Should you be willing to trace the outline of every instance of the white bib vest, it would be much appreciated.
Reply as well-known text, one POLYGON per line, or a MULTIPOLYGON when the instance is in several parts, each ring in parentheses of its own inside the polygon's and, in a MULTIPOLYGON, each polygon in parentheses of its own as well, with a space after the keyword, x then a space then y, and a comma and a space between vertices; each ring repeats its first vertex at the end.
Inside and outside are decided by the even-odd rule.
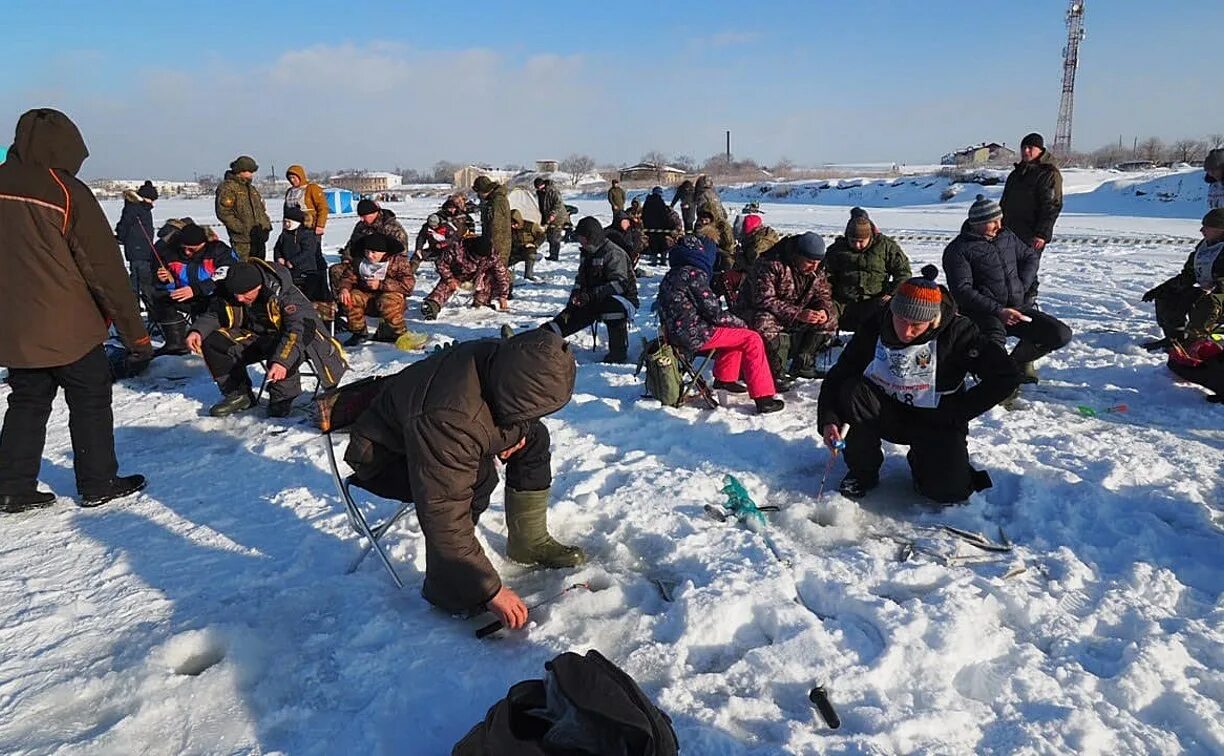
POLYGON ((384 281, 388 271, 389 261, 385 261, 377 263, 367 260, 362 260, 359 265, 359 276, 363 279, 369 281, 384 281))
POLYGON ((1216 262, 1224 248, 1224 242, 1218 242, 1211 245, 1200 246, 1195 252, 1194 267, 1196 282, 1200 287, 1209 288, 1214 284, 1215 279, 1212 274, 1216 262))
POLYGON ((937 408, 941 397, 936 389, 937 343, 933 340, 926 343, 896 348, 888 347, 881 341, 877 341, 874 359, 863 374, 887 395, 905 404, 922 408, 937 408))

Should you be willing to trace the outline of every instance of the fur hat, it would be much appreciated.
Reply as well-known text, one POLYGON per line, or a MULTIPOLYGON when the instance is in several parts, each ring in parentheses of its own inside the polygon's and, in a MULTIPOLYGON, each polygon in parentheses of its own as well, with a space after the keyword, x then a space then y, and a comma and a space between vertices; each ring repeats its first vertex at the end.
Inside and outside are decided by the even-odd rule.
POLYGON ((249 171, 253 173, 258 171, 258 165, 254 159, 250 156, 242 155, 235 159, 230 165, 230 169, 236 173, 240 172, 249 171))
POLYGON ((899 317, 912 322, 931 322, 937 320, 941 315, 943 295, 942 290, 935 280, 938 276, 938 268, 928 264, 921 269, 921 275, 902 282, 894 293, 889 305, 891 312, 899 317))

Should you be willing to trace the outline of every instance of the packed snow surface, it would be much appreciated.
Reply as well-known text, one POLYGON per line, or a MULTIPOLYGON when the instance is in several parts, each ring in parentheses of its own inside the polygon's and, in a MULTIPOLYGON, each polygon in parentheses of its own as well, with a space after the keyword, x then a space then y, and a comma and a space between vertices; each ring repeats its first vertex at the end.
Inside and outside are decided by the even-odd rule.
MULTIPOLYGON (((562 651, 595 648, 626 669, 673 719, 685 754, 946 753, 1223 753, 1224 687, 1224 415, 1135 344, 1157 330, 1140 293, 1180 268, 1188 246, 1053 243, 1043 256, 1042 305, 1076 329, 1072 345, 1041 362, 1042 384, 1025 388, 1019 411, 992 410, 971 426, 970 453, 996 484, 961 507, 931 512, 913 495, 903 450, 887 446, 882 486, 859 504, 834 493, 845 467, 836 458, 822 499, 816 493, 830 458, 814 425, 819 382, 802 383, 779 414, 755 416, 747 399, 732 397, 723 409, 667 409, 646 398, 631 366, 601 366, 588 332, 570 338, 581 364, 573 401, 546 422, 552 434, 555 480, 549 526, 559 539, 587 549, 588 567, 536 572, 507 562, 500 491, 477 529, 496 567, 528 603, 585 580, 602 590, 576 591, 532 614, 529 629, 484 641, 473 639, 476 625, 433 611, 418 595, 424 561, 422 536, 411 518, 384 539, 407 584, 398 592, 375 558, 344 574, 360 548, 333 490, 322 439, 301 416, 266 421, 259 412, 212 420, 204 410, 219 397, 199 358, 158 358, 147 375, 114 388, 121 470, 150 476, 146 493, 93 511, 74 507, 66 407, 56 402, 41 479, 64 498, 51 510, 5 517, 0 569, 0 752, 81 754, 344 753, 444 754, 516 680, 542 676, 544 662, 562 651), (775 559, 761 534, 704 516, 728 473, 740 477, 758 504, 779 506, 766 531, 786 561, 775 559), (1016 550, 999 558, 932 529, 943 523, 1013 541, 1016 550), (829 731, 807 700, 813 685, 824 685, 843 725, 829 731)), ((540 262, 541 284, 518 283, 511 313, 471 310, 462 291, 435 323, 409 321, 435 344, 494 335, 499 325, 532 328, 563 306, 576 268, 577 248, 566 244, 561 263, 540 262)), ((945 203, 879 207, 850 198, 837 206, 765 203, 766 222, 785 232, 842 227, 851 204, 867 204, 884 231, 956 231, 972 196, 945 203)), ((1070 205, 1058 233, 1195 236, 1197 214, 1161 219, 1104 206, 1086 214, 1070 205)), ((353 351, 350 379, 394 371, 423 356, 376 344, 353 351)), ((213 220, 211 199, 159 202, 154 216, 213 220)), ((648 314, 662 269, 650 269, 632 342, 654 330, 648 314)), ((435 202, 422 199, 392 206, 413 233, 435 202)), ((942 242, 906 244, 915 267, 939 260, 942 242)), ((352 217, 332 220, 325 241, 333 253, 355 223, 352 217)), ((607 203, 582 200, 581 209, 607 219, 607 203)), ((372 517, 390 513, 393 503, 369 502, 372 517)), ((434 283, 426 271, 417 296, 434 283)))

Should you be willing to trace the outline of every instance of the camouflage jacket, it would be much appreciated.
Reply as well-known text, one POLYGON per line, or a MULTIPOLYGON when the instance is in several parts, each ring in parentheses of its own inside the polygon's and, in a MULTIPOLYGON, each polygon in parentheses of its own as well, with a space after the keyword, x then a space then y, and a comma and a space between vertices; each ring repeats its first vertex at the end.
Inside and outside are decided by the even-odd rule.
POLYGON ((251 231, 256 228, 262 228, 266 236, 270 233, 272 226, 264 200, 252 183, 239 177, 231 171, 227 171, 223 182, 218 186, 215 197, 215 211, 218 218, 226 228, 232 240, 247 241, 251 239, 251 231))
POLYGON ((561 228, 569 222, 569 215, 561 196, 551 181, 548 181, 543 188, 537 191, 537 197, 541 218, 541 222, 544 226, 552 228, 561 228))
POLYGON ((373 223, 368 224, 364 221, 359 220, 341 253, 343 259, 350 258, 354 243, 358 240, 372 233, 381 233, 398 241, 405 249, 409 248, 409 239, 408 234, 391 210, 381 209, 378 216, 373 223))

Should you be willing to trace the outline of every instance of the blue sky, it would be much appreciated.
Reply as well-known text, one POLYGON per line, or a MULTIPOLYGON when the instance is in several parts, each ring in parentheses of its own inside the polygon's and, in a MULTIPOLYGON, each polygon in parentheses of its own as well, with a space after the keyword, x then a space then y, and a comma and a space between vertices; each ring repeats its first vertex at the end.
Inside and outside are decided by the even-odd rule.
MULTIPOLYGON (((702 159, 722 150, 724 129, 733 130, 733 152, 769 163, 785 156, 802 164, 869 161, 934 162, 947 149, 986 139, 1014 144, 1031 129, 1052 137, 1058 104, 1065 2, 934 1, 638 3, 334 2, 127 2, 100 4, 11 1, 5 4, 5 40, 0 49, 0 118, 12 123, 27 107, 57 106, 77 119, 92 149, 85 175, 178 176, 220 172, 237 153, 252 153, 263 163, 304 162, 311 169, 425 167, 440 159, 509 163, 582 151, 605 163, 633 162, 650 149, 702 159)), ((1156 135, 1168 140, 1224 131, 1224 102, 1218 81, 1224 2, 1186 0, 1160 7, 1138 0, 1087 0, 1087 29, 1077 87, 1075 145, 1087 149, 1121 137, 1156 135)))

